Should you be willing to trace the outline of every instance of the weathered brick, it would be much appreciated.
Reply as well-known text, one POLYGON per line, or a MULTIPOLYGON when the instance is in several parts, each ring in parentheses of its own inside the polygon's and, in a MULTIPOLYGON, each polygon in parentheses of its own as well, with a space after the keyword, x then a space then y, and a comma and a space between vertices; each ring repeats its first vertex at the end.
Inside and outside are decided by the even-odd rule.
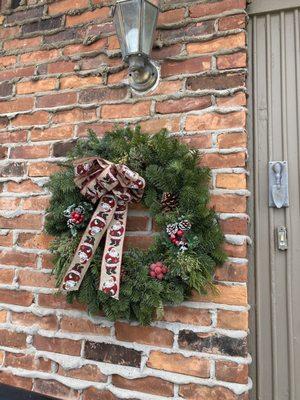
POLYGON ((43 111, 38 111, 31 114, 25 114, 19 115, 12 120, 11 124, 18 127, 21 126, 28 126, 45 125, 48 123, 50 115, 47 112, 43 111))
MULTIPOLYGON (((16 131, 10 132, 0 133, 0 143, 16 143, 25 142, 27 138, 27 132, 24 130, 19 130, 21 131, 16 131)), ((8 126, 8 122, 4 124, 8 126)), ((1 118, 0 120, 0 127, 1 125, 1 118)))
POLYGON ((15 210, 19 207, 21 199, 17 198, 7 197, 1 197, 0 200, 0 210, 15 210))
POLYGON ((211 98, 208 96, 204 97, 198 97, 184 98, 177 100, 167 100, 160 102, 156 102, 156 112, 160 114, 182 113, 190 111, 204 109, 211 106, 211 98))
POLYGON ((194 131, 217 130, 236 128, 240 128, 245 127, 246 123, 246 113, 243 111, 239 111, 225 114, 215 113, 210 113, 199 115, 188 115, 186 122, 186 131, 194 131))
POLYGON ((102 335, 106 336, 110 335, 110 328, 96 324, 91 321, 87 319, 64 316, 65 317, 62 317, 60 325, 60 329, 64 331, 76 333, 84 333, 92 335, 102 335))
POLYGON ((0 56, 0 64, 1 68, 4 68, 15 64, 16 62, 16 56, 2 56, 4 55, 0 56))
POLYGON ((217 361, 216 364, 216 377, 218 380, 235 383, 246 384, 248 381, 248 365, 246 364, 238 364, 233 362, 227 361, 217 361))
POLYGON ((2 82, 4 83, 0 83, 0 99, 11 96, 13 92, 13 85, 11 83, 7 82, 2 82))
POLYGON ((49 206, 50 202, 50 197, 48 196, 32 196, 34 197, 29 197, 24 199, 22 203, 22 209, 25 210, 41 211, 45 211, 49 206))
POLYGON ((11 50, 20 49, 24 48, 25 49, 38 47, 41 43, 41 37, 34 37, 36 38, 16 39, 15 39, 4 42, 3 47, 4 50, 11 50))
POLYGON ((33 345, 37 350, 46 351, 57 353, 66 354, 75 356, 79 356, 81 351, 81 341, 76 341, 69 339, 64 339, 51 337, 47 337, 36 335, 34 338, 33 345))
POLYGON ((209 311, 204 309, 190 308, 188 307, 178 306, 176 307, 164 307, 164 311, 163 320, 169 322, 176 322, 185 324, 189 324, 203 326, 210 326, 212 321, 211 320, 211 316, 209 311))
POLYGON ((226 243, 223 245, 223 249, 229 258, 230 257, 243 258, 247 257, 247 243, 245 242, 241 245, 236 245, 228 243, 226 243))
POLYGON ((143 116, 146 116, 150 114, 150 110, 151 102, 140 102, 133 104, 124 104, 108 105, 104 105, 101 110, 101 117, 106 119, 119 118, 117 119, 126 118, 131 118, 143 116))
POLYGON ((0 264, 6 265, 10 265, 22 267, 34 267, 36 263, 36 258, 37 258, 36 254, 21 252, 13 250, 1 250, 0 253, 0 264))
POLYGON ((232 305, 247 306, 247 286, 228 286, 219 284, 214 286, 217 290, 217 294, 210 293, 206 295, 201 295, 195 292, 193 292, 191 300, 196 301, 212 303, 225 304, 232 305))
POLYGON ((48 13, 49 15, 53 15, 68 12, 71 10, 75 10, 87 8, 89 5, 89 1, 87 0, 64 0, 59 2, 55 2, 49 5, 48 9, 48 13))
POLYGON ((247 200, 245 196, 233 195, 213 195, 211 198, 210 206, 215 209, 215 211, 219 212, 230 213, 245 213, 246 211, 246 204, 247 200))
POLYGON ((187 50, 188 54, 204 54, 227 50, 231 50, 237 48, 245 48, 246 44, 246 37, 245 32, 234 35, 232 35, 215 39, 204 42, 191 43, 187 45, 187 50))
POLYGON ((79 15, 75 15, 67 16, 66 21, 66 25, 67 27, 92 22, 90 21, 96 20, 100 22, 105 20, 109 17, 110 11, 111 10, 107 7, 101 7, 103 8, 92 10, 94 11, 89 11, 79 15))
MULTIPOLYGON (((85 109, 75 108, 75 109, 63 111, 59 111, 54 114, 52 119, 54 123, 63 124, 74 123, 84 121, 92 121, 97 119, 96 114, 96 108, 89 109, 85 109)), ((49 130, 51 133, 50 137, 60 139, 66 139, 72 136, 70 131, 72 127, 64 125, 64 126, 60 128, 56 127, 49 130), (60 135, 54 136, 54 133, 58 130, 60 133, 60 135), (63 136, 62 132, 66 131, 67 129, 68 134, 63 136)))
POLYGON ((240 264, 231 262, 227 262, 222 266, 217 268, 215 272, 215 279, 218 281, 242 282, 246 282, 247 281, 248 273, 248 266, 245 264, 240 264))
POLYGON ((6 231, 2 231, 0 234, 0 246, 9 247, 11 247, 13 244, 13 232, 6 231))
POLYGON ((158 21, 158 25, 172 24, 172 23, 180 21, 183 19, 184 19, 185 12, 185 8, 180 8, 172 10, 171 10, 159 13, 158 21))
POLYGON ((28 354, 14 353, 6 352, 5 359, 5 366, 10 367, 29 370, 34 371, 51 372, 51 360, 39 357, 35 357, 32 355, 28 354))
POLYGON ((84 311, 86 308, 84 305, 79 303, 75 301, 71 304, 67 302, 66 297, 67 296, 61 295, 57 295, 53 296, 52 294, 44 294, 40 293, 39 296, 38 300, 38 304, 42 307, 55 309, 59 309, 76 310, 84 311))
POLYGON ((219 19, 218 27, 219 31, 224 31, 234 29, 242 29, 246 27, 246 14, 238 14, 240 15, 227 16, 219 19))
MULTIPOLYGON (((0 79, 4 81, 5 80, 9 80, 15 78, 20 78, 32 76, 34 75, 34 67, 32 66, 28 67, 12 69, 8 70, 9 69, 5 69, 1 71, 0 72, 0 79)), ((0 67, 1 65, 1 57, 0 59, 0 67)))
POLYGON ((87 388, 89 389, 84 390, 82 400, 100 400, 98 399, 105 400, 118 400, 116 396, 113 395, 110 391, 106 390, 100 390, 93 387, 87 388))
MULTIPOLYGON (((102 38, 87 46, 83 44, 72 44, 65 47, 64 47, 63 51, 63 55, 66 56, 76 56, 77 59, 79 54, 83 54, 90 53, 97 54, 102 51, 105 51, 107 47, 107 38, 102 38)), ((95 67, 95 68, 99 68, 99 65, 103 64, 102 63, 98 63, 95 67)), ((84 60, 81 64, 82 65, 84 64, 84 60)), ((113 64, 117 62, 112 62, 113 64)), ((103 55, 102 58, 104 58, 103 55)))
POLYGON ((19 99, 8 101, 1 101, 0 104, 0 114, 16 113, 17 112, 24 111, 28 111, 32 109, 34 104, 34 100, 31 98, 21 98, 23 99, 19 99))
POLYGON ((162 77, 166 77, 176 75, 187 74, 191 74, 210 70, 211 66, 211 61, 210 57, 195 57, 197 58, 192 58, 184 60, 165 61, 162 66, 161 73, 162 77))
MULTIPOLYGON (((65 29, 63 30, 44 37, 43 42, 45 44, 49 44, 54 45, 58 43, 59 43, 60 46, 63 42, 67 41, 68 42, 80 38, 80 35, 78 31, 74 29, 65 29)), ((70 72, 73 70, 72 68, 70 72)))
POLYGON ((46 19, 41 19, 37 21, 29 23, 30 24, 24 24, 22 27, 22 33, 24 34, 33 33, 41 31, 48 31, 57 29, 61 27, 62 26, 63 18, 61 17, 54 17, 46 19))
POLYGON ((13 278, 14 280, 15 271, 12 269, 0 269, 0 280, 1 284, 12 284, 13 278))
POLYGON ((57 317, 54 315, 37 316, 37 315, 30 313, 17 312, 13 312, 12 315, 12 323, 19 326, 31 327, 34 326, 47 330, 57 330, 58 324, 57 317))
POLYGON ((10 158, 15 159, 26 159, 43 158, 48 157, 50 153, 50 146, 44 145, 25 145, 27 146, 21 145, 23 146, 19 146, 12 148, 10 154, 10 158))
POLYGON ((16 88, 18 94, 28 94, 32 93, 50 91, 55 89, 56 88, 57 80, 53 78, 54 79, 46 79, 34 81, 21 82, 17 83, 16 88))
POLYGON ((199 90, 209 90, 207 89, 222 90, 238 87, 245 86, 245 74, 220 74, 218 75, 209 75, 193 77, 189 77, 187 80, 187 88, 194 91, 199 90))
POLYGON ((74 76, 69 76, 60 79, 60 88, 63 89, 82 88, 88 86, 100 85, 102 81, 102 78, 95 76, 84 77, 74 76))
POLYGON ((33 230, 36 229, 41 229, 42 227, 43 220, 42 216, 38 215, 30 214, 23 214, 18 216, 10 218, 7 218, 3 216, 0 216, 0 220, 1 228, 4 229, 20 229, 20 225, 23 229, 33 230))
POLYGON ((124 245, 124 249, 125 251, 133 247, 135 248, 139 248, 144 250, 148 249, 151 244, 153 244, 153 236, 126 236, 125 239, 124 245))
POLYGON ((150 345, 155 345, 159 347, 173 347, 174 335, 170 330, 153 327, 145 327, 133 325, 125 324, 127 323, 116 322, 115 326, 115 330, 116 338, 121 341, 131 342, 135 342, 150 345))
POLYGON ((218 69, 222 70, 224 69, 245 68, 247 65, 247 56, 246 52, 239 52, 234 54, 218 56, 217 61, 217 65, 218 69))
POLYGON ((24 174, 26 170, 26 166, 24 163, 20 162, 12 162, 10 163, 1 165, 0 168, 0 176, 3 177, 16 177, 24 175, 24 174))
POLYGON ((29 233, 20 233, 18 236, 17 242, 18 246, 28 248, 44 249, 48 249, 52 240, 51 236, 46 234, 46 233, 37 234, 29 233))
POLYGON ((63 157, 67 156, 70 151, 74 148, 76 144, 76 140, 74 140, 72 141, 60 143, 55 143, 53 146, 53 156, 56 157, 63 157))
MULTIPOLYGON (((216 101, 217 105, 220 107, 237 107, 246 106, 247 102, 246 94, 243 92, 238 92, 233 95, 224 97, 217 98, 216 101)), ((235 147, 237 146, 232 146, 235 147)))
POLYGON ((153 119, 153 118, 150 119, 146 121, 141 121, 140 124, 142 131, 146 133, 156 133, 162 129, 166 129, 170 132, 178 132, 180 129, 179 125, 180 121, 179 117, 175 118, 168 117, 168 118, 153 119))
POLYGON ((226 168, 241 167, 245 166, 246 160, 246 155, 243 151, 238 153, 225 154, 215 153, 210 153, 204 154, 202 158, 201 159, 201 164, 202 166, 206 166, 210 168, 226 168))
MULTIPOLYGON (((49 74, 53 74, 64 73, 73 72, 76 64, 74 62, 70 61, 56 61, 58 62, 50 63, 49 63, 47 67, 48 71, 49 74)), ((58 3, 52 3, 55 4, 60 4, 58 3)))
POLYGON ((58 58, 60 54, 59 50, 55 49, 51 49, 53 50, 43 50, 26 53, 21 55, 20 58, 21 63, 28 64, 34 64, 39 63, 46 62, 50 60, 52 61, 57 58, 58 58))
POLYGON ((101 362, 130 366, 139 368, 141 363, 141 357, 142 353, 139 351, 121 346, 107 343, 97 343, 89 341, 86 341, 85 348, 85 358, 89 360, 93 360, 101 362))
POLYGON ((246 174, 218 174, 216 178, 216 187, 220 188, 231 189, 246 189, 247 185, 246 174))
POLYGON ((220 14, 227 11, 230 11, 238 9, 244 10, 246 7, 246 0, 222 0, 224 1, 212 2, 211 2, 203 4, 192 5, 190 9, 190 13, 191 17, 202 17, 210 15, 215 15, 220 14))
POLYGON ((45 95, 37 98, 37 107, 40 108, 52 108, 62 106, 70 105, 76 103, 77 99, 77 94, 73 92, 68 92, 70 93, 62 93, 45 95))
POLYGON ((87 89, 80 92, 79 97, 79 103, 92 103, 97 102, 97 103, 105 101, 121 100, 125 98, 127 94, 127 90, 124 86, 124 88, 99 88, 87 89))
MULTIPOLYGON (((0 323, 5 323, 7 320, 7 315, 8 315, 7 311, 1 310, 0 313, 0 323)), ((0 363, 1 365, 1 360, 0 363)))
POLYGON ((1 328, 0 333, 0 346, 12 347, 17 348, 25 348, 26 346, 26 334, 24 333, 20 333, 9 331, 1 328))
POLYGON ((238 397, 231 390, 224 387, 219 386, 211 387, 204 386, 191 383, 192 384, 181 385, 179 391, 180 396, 184 399, 189 400, 238 400, 238 397))
POLYGON ((33 177, 50 176, 54 173, 59 171, 60 169, 61 171, 61 167, 54 163, 41 162, 37 162, 35 163, 31 163, 29 166, 28 174, 33 177))
POLYGON ((7 16, 7 22, 8 24, 12 24, 17 22, 21 22, 40 17, 43 15, 43 6, 39 6, 41 7, 36 7, 25 10, 15 12, 7 16))
POLYGON ((55 380, 48 380, 36 379, 35 378, 34 383, 33 391, 45 395, 49 395, 49 396, 66 400, 78 400, 80 395, 79 391, 70 388, 55 380))
POLYGON ((126 379, 118 375, 113 375, 112 380, 113 385, 122 389, 135 391, 152 394, 154 395, 170 397, 173 396, 173 390, 174 392, 173 384, 162 379, 154 377, 148 377, 136 379, 126 379))
MULTIPOLYGON (((69 139, 74 136, 73 135, 73 127, 64 125, 65 126, 42 129, 35 129, 31 131, 30 137, 32 141, 39 141, 54 140, 58 140, 69 139)), ((71 112, 67 110, 67 113, 71 114, 71 112)), ((58 114, 55 119, 58 120, 58 114)), ((75 114, 76 116, 76 111, 75 114)))
POLYGON ((185 41, 192 37, 193 38, 199 36, 206 35, 214 33, 215 28, 214 27, 214 20, 208 21, 203 21, 187 25, 188 26, 181 27, 177 29, 172 29, 164 30, 160 33, 161 39, 165 41, 172 40, 178 40, 185 41))
POLYGON ((180 138, 181 141, 186 144, 190 146, 188 147, 199 149, 211 148, 212 143, 212 139, 211 134, 208 134, 204 135, 187 135, 180 138))
POLYGON ((34 298, 32 293, 24 291, 21 291, 0 289, 0 303, 5 303, 19 305, 26 306, 30 306, 33 302, 34 298))
POLYGON ((51 288, 55 288, 55 279, 53 275, 48 274, 37 271, 20 270, 18 274, 18 283, 22 286, 34 287, 51 288))
POLYGON ((218 135, 218 141, 217 139, 218 147, 221 148, 227 148, 242 147, 246 147, 247 143, 247 135, 244 131, 243 133, 226 133, 218 135))
POLYGON ((246 219, 234 218, 227 218, 229 219, 222 220, 220 221, 220 225, 222 229, 225 234, 243 235, 247 235, 248 229, 248 222, 246 219))
POLYGON ((224 310, 218 310, 217 319, 217 327, 223 329, 238 330, 242 330, 247 331, 248 329, 248 312, 243 312, 224 310))
POLYGON ((32 379, 14 375, 11 373, 3 371, 0 371, 0 383, 14 387, 19 388, 21 388, 30 391, 32 388, 32 379))
POLYGON ((71 378, 95 382, 106 382, 108 377, 101 373, 100 369, 95 365, 85 365, 80 368, 74 369, 64 369, 64 368, 60 366, 57 373, 60 375, 71 378))
POLYGON ((38 193, 43 191, 43 189, 38 185, 30 180, 24 180, 19 182, 9 181, 7 183, 7 192, 20 193, 26 193, 31 192, 38 193))
POLYGON ((193 376, 205 378, 209 378, 210 374, 210 364, 209 360, 202 358, 194 357, 186 357, 180 354, 170 354, 164 353, 157 351, 151 351, 146 365, 150 368, 158 369, 171 372, 193 376))

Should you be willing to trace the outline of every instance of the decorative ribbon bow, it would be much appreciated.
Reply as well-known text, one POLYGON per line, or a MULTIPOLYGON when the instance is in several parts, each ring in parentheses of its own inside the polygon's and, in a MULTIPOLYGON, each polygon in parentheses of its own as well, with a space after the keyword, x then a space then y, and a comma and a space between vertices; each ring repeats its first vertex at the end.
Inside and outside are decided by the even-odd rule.
POLYGON ((67 291, 74 291, 78 290, 103 235, 108 230, 106 239, 102 262, 100 285, 99 289, 114 298, 118 299, 119 295, 122 255, 126 226, 128 207, 129 202, 137 202, 142 198, 145 185, 144 179, 136 173, 130 170, 126 165, 118 164, 114 164, 101 158, 94 158, 92 157, 79 160, 74 163, 75 169, 75 176, 74 183, 80 188, 81 194, 95 204, 99 201, 95 211, 85 231, 77 249, 71 264, 63 280, 62 288, 67 291))

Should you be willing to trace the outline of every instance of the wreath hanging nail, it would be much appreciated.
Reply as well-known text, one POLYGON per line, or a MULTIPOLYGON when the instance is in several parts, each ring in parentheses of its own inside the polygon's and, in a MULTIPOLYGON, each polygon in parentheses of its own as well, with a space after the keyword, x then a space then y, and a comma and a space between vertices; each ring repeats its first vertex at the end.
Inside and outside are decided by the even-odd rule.
POLYGON ((57 284, 66 295, 69 302, 76 300, 86 305, 90 313, 97 314, 101 309, 110 320, 123 319, 136 320, 145 325, 158 318, 162 318, 164 305, 182 303, 194 290, 202 294, 213 287, 213 275, 216 266, 223 263, 226 258, 222 250, 223 236, 214 211, 208 208, 210 170, 199 166, 199 152, 190 148, 164 131, 151 135, 143 134, 139 128, 117 128, 100 139, 90 130, 88 139, 78 141, 62 170, 51 177, 49 186, 52 196, 46 220, 46 231, 55 238, 51 249, 54 255, 54 272, 57 284), (128 209, 136 202, 141 202, 148 210, 160 232, 154 235, 152 244, 145 252, 135 247, 123 253, 123 245, 125 234, 128 209))

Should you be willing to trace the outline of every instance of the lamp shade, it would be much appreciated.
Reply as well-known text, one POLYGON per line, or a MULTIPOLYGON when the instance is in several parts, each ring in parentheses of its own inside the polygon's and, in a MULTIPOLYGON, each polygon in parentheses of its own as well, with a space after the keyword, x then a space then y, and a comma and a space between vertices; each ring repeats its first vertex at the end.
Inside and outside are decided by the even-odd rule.
POLYGON ((148 58, 152 49, 158 14, 158 8, 150 2, 146 0, 117 0, 114 16, 114 20, 118 37, 120 44, 123 57, 126 62, 130 55, 140 54, 148 58))

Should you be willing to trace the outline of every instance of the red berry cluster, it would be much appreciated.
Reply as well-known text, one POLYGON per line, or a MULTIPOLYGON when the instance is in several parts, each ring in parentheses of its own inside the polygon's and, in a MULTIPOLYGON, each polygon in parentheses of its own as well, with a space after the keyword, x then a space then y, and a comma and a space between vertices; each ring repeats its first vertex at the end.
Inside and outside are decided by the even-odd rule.
POLYGON ((163 280, 165 276, 165 274, 169 271, 167 267, 161 262, 155 262, 157 263, 152 263, 149 268, 149 275, 153 278, 155 278, 159 280, 163 280))
POLYGON ((177 234, 171 234, 170 237, 171 242, 175 245, 178 246, 182 243, 184 235, 184 231, 180 229, 175 233, 177 234))
POLYGON ((84 220, 84 215, 78 212, 74 211, 73 211, 70 216, 71 222, 77 225, 80 225, 84 220))

